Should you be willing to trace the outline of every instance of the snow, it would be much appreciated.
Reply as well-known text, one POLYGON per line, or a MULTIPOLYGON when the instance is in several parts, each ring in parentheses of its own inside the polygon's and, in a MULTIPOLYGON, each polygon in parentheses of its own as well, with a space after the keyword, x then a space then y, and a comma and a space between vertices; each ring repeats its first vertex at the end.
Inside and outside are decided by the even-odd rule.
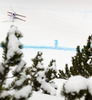
POLYGON ((50 85, 52 84, 47 83, 44 81, 42 81, 41 86, 41 88, 49 93, 51 94, 49 95, 56 95, 56 90, 50 85))
POLYGON ((75 92, 79 93, 80 90, 84 90, 88 89, 89 92, 92 96, 92 76, 89 78, 85 78, 82 76, 78 76, 80 75, 76 76, 73 76, 68 79, 65 83, 65 89, 66 93, 75 92))
POLYGON ((64 97, 61 97, 57 96, 59 97, 55 96, 54 96, 43 94, 39 92, 33 92, 33 94, 31 98, 27 100, 64 100, 64 97))
POLYGON ((36 67, 37 68, 42 69, 40 68, 44 68, 43 64, 39 62, 38 63, 36 67))
POLYGON ((12 77, 7 79, 5 80, 7 81, 5 81, 3 86, 6 88, 10 87, 12 82, 15 80, 15 76, 14 78, 12 77))
POLYGON ((21 70, 25 65, 26 64, 24 60, 21 60, 19 64, 17 65, 15 70, 16 72, 20 72, 21 70))
POLYGON ((20 90, 16 91, 15 90, 14 96, 18 99, 21 97, 26 97, 27 98, 29 94, 32 89, 33 88, 29 85, 24 87, 20 90))
POLYGON ((47 83, 45 80, 44 71, 40 72, 38 72, 38 74, 37 79, 40 84, 41 82, 41 89, 45 91, 47 91, 47 93, 49 93, 51 95, 56 95, 56 89, 55 88, 56 86, 51 83, 47 83))
POLYGON ((91 58, 92 60, 91 56, 90 58, 87 62, 88 64, 91 63, 91 58))
POLYGON ((23 97, 27 98, 29 94, 32 89, 33 88, 29 85, 27 86, 26 86, 21 89, 17 91, 18 90, 5 91, 1 94, 1 97, 4 97, 10 94, 11 96, 12 94, 15 98, 20 99, 18 98, 23 97))
POLYGON ((4 91, 0 96, 3 97, 7 96, 8 95, 9 95, 8 91, 4 91))
MULTIPOLYGON (((24 34, 24 38, 22 41, 24 45, 43 45, 52 46, 55 39, 59 40, 59 46, 70 47, 75 47, 78 45, 79 45, 83 46, 86 42, 88 35, 92 34, 92 11, 91 13, 92 8, 92 4, 91 0, 64 0, 66 1, 62 0, 31 0, 25 1, 27 0, 6 0, 1 0, 0 2, 0 33, 1 31, 0 38, 0 42, 5 39, 6 34, 11 24, 15 24, 24 34), (2 9, 6 10, 7 8, 8 12, 10 10, 10 6, 12 6, 16 12, 22 13, 27 16, 27 20, 26 23, 21 22, 16 20, 15 23, 2 23, 1 21, 6 20, 9 18, 5 16, 8 14, 3 15, 4 12, 5 14, 5 11, 1 11, 2 9), (22 6, 21 4, 22 1, 22 6)), ((71 62, 71 57, 75 55, 75 52, 71 51, 67 51, 49 50, 42 50, 36 49, 38 50, 30 49, 23 49, 23 52, 25 56, 24 58, 26 61, 29 67, 30 64, 31 66, 31 60, 29 59, 34 58, 35 54, 36 56, 37 51, 42 51, 44 55, 43 54, 44 62, 45 66, 47 66, 52 58, 55 59, 56 59, 56 64, 58 69, 64 69, 64 65, 67 63, 70 64, 71 62)), ((48 100, 64 100, 64 98, 62 97, 60 97, 60 93, 62 86, 62 80, 60 81, 56 80, 58 81, 56 82, 59 88, 58 95, 59 93, 59 97, 57 96, 51 96, 40 93, 34 92, 32 98, 29 100, 48 100)), ((12 56, 13 52, 11 52, 13 49, 13 51, 17 51, 17 49, 18 45, 14 45, 14 43, 17 43, 17 40, 13 39, 14 37, 15 36, 11 35, 12 40, 10 46, 9 45, 10 51, 8 53, 7 57, 9 58, 12 56), (11 44, 14 47, 12 48, 11 49, 11 44)), ((77 93, 81 88, 80 85, 77 84, 73 81, 78 81, 74 79, 71 79, 73 82, 78 88, 78 89, 75 88, 74 85, 71 88, 72 91, 73 87, 74 87, 74 91, 77 90, 77 93)), ((87 85, 83 83, 85 80, 84 78, 80 77, 78 80, 79 83, 82 82, 83 84, 82 88, 85 88, 86 86, 87 85)), ((92 94, 91 83, 91 79, 90 77, 87 83, 91 94, 92 94)), ((2 59, 1 57, 2 53, 2 49, 0 47, 0 59, 2 59)), ((3 70, 2 66, 0 66, 0 72, 4 71, 3 70)), ((70 84, 68 88, 67 86, 68 90, 70 86, 72 86, 72 82, 68 83, 70 84)), ((15 28, 10 31, 9 31, 11 34, 12 30, 16 30, 16 28, 15 28)), ((18 67, 17 71, 21 70, 18 67)), ((19 97, 18 92, 16 95, 19 97)), ((20 91, 21 93, 20 92, 21 96, 22 91, 20 91)), ((7 92, 4 94, 7 95, 7 92)))
POLYGON ((21 34, 19 30, 18 31, 17 27, 13 26, 12 25, 8 33, 9 37, 8 48, 7 58, 9 59, 14 56, 14 55, 16 52, 20 54, 22 53, 20 49, 19 48, 20 45, 22 45, 19 41, 17 37, 16 38, 15 33, 21 34))
POLYGON ((87 85, 88 83, 88 89, 90 94, 92 95, 92 75, 88 80, 87 85))
MULTIPOLYGON (((62 90, 63 84, 64 84, 66 80, 60 79, 54 79, 54 81, 56 84, 58 88, 57 89, 55 93, 56 93, 56 96, 52 95, 43 94, 43 93, 39 91, 40 92, 37 92, 33 91, 32 97, 29 97, 31 98, 27 100, 32 100, 30 99, 35 100, 65 100, 63 96, 61 96, 60 92, 61 94, 61 88, 62 90)), ((44 86, 47 87, 45 88, 49 90, 48 87, 44 86)), ((52 93, 53 93, 53 92, 52 91, 52 93)))
POLYGON ((45 79, 45 73, 44 75, 45 71, 39 71, 37 74, 38 77, 37 78, 38 81, 41 82, 45 79), (43 80, 42 81, 42 79, 43 79, 43 80))
POLYGON ((19 81, 18 79, 15 83, 15 85, 19 86, 22 85, 26 78, 25 76, 22 76, 19 81))
POLYGON ((9 31, 9 34, 13 34, 17 33, 21 35, 23 34, 17 29, 19 28, 13 25, 11 25, 11 27, 9 31))
MULTIPOLYGON (((16 25, 21 30, 24 35, 24 37, 22 40, 23 45, 32 45, 43 46, 41 45, 49 46, 53 46, 53 45, 54 40, 58 40, 58 46, 65 47, 72 47, 76 48, 78 44, 79 45, 83 46, 86 42, 88 35, 92 34, 92 11, 91 13, 92 8, 91 6, 92 2, 89 0, 85 1, 87 0, 65 0, 67 1, 61 0, 39 0, 41 1, 35 0, 36 1, 32 0, 24 0, 18 1, 20 0, 1 0, 0 3, 0 33, 1 31, 0 38, 0 42, 5 39, 6 34, 9 29, 11 25, 16 25), (15 20, 15 23, 2 23, 2 21, 6 20, 10 19, 8 18, 6 13, 7 11, 11 11, 10 7, 12 7, 15 11, 16 12, 20 14, 26 15, 26 22, 22 22, 17 20, 15 20), (22 3, 22 5, 21 6, 21 1, 22 3)), ((37 52, 38 51, 42 51, 44 55, 45 63, 48 64, 51 59, 56 59, 57 66, 61 67, 63 69, 66 63, 70 64, 71 62, 71 57, 75 55, 75 52, 71 51, 64 51, 42 50, 36 49, 38 50, 31 49, 25 50, 22 51, 25 53, 25 60, 27 61, 28 65, 31 64, 30 58, 31 59, 37 52)), ((3 50, 0 50, 0 56, 2 51, 3 50)), ((1 59, 1 55, 0 57, 1 59)))
POLYGON ((61 97, 61 91, 63 88, 63 84, 67 81, 63 79, 54 79, 54 81, 57 87, 57 91, 56 92, 57 96, 61 97))
POLYGON ((77 92, 78 94, 80 90, 88 89, 87 88, 87 79, 81 76, 73 76, 69 78, 68 81, 66 81, 65 85, 66 93, 73 92, 77 92))

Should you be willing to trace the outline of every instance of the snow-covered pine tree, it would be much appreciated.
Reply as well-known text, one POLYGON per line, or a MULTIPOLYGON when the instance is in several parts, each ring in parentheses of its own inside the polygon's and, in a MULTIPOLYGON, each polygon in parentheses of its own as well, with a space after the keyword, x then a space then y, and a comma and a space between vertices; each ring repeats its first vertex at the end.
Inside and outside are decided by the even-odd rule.
POLYGON ((42 91, 42 93, 53 95, 56 95, 56 89, 55 91, 56 85, 55 84, 47 82, 46 79, 45 75, 45 71, 44 66, 42 62, 43 61, 42 54, 41 52, 38 52, 36 56, 36 58, 35 56, 33 60, 32 58, 33 63, 32 66, 27 68, 26 73, 31 76, 31 81, 33 88, 34 91, 42 91))
POLYGON ((80 50, 80 46, 77 46, 77 51, 76 56, 72 57, 72 66, 70 68, 71 74, 74 75, 81 75, 85 77, 88 77, 92 75, 92 35, 88 37, 87 44, 88 45, 84 46, 82 50, 80 50))
POLYGON ((7 77, 7 75, 9 71, 8 65, 7 67, 4 63, 0 63, 0 100, 10 100, 11 96, 7 94, 7 95, 8 96, 4 97, 1 96, 4 91, 8 91, 8 89, 3 86, 5 81, 7 77))
MULTIPOLYGON (((50 62, 50 63, 46 69, 45 72, 45 84, 48 84, 51 89, 51 91, 52 89, 54 94, 52 95, 55 95, 55 91, 57 88, 57 86, 56 86, 54 81, 53 81, 56 77, 57 79, 57 73, 56 64, 56 60, 53 60, 53 58, 50 62)), ((49 91, 44 88, 43 89, 44 93, 51 94, 49 91)))
POLYGON ((77 75, 75 76, 70 77, 64 84, 63 87, 62 95, 66 96, 65 97, 65 100, 92 100, 92 90, 91 92, 92 88, 92 76, 88 78, 82 77, 84 76, 77 75))
POLYGON ((4 86, 6 79, 7 81, 7 76, 10 70, 10 67, 7 63, 7 57, 8 47, 7 49, 8 44, 8 40, 9 34, 7 34, 7 36, 5 40, 5 42, 4 40, 1 44, 2 49, 3 47, 3 57, 2 55, 3 60, 0 64, 0 100, 10 100, 11 98, 11 96, 7 93, 7 96, 2 96, 3 93, 7 91, 8 92, 9 89, 4 86))
MULTIPOLYGON (((42 61, 43 61, 42 54, 41 52, 37 52, 37 54, 34 58, 33 60, 32 58, 33 63, 31 67, 27 68, 26 72, 28 75, 29 73, 31 77, 31 81, 33 88, 34 91, 39 91, 40 89, 41 84, 37 79, 39 76, 40 72, 43 72, 44 70, 44 69, 42 61)), ((44 77, 43 75, 42 79, 44 77)))
POLYGON ((71 76, 68 81, 63 85, 63 90, 62 92, 66 99, 64 100, 74 100, 78 99, 79 100, 83 97, 84 99, 82 100, 92 100, 92 94, 90 90, 91 90, 92 79, 91 75, 92 77, 92 35, 88 37, 87 45, 82 48, 84 49, 80 50, 80 46, 77 47, 77 51, 76 56, 72 57, 72 66, 70 68, 70 72, 72 76, 76 76, 72 78, 71 76), (85 79, 83 78, 87 78, 86 81, 84 81, 85 79), (69 87, 70 85, 71 83, 71 88, 69 87), (73 85, 76 84, 76 86, 73 85), (77 76, 80 75, 82 76, 77 76))
POLYGON ((50 63, 47 68, 45 72, 46 80, 48 82, 50 82, 52 79, 57 78, 57 74, 56 65, 56 60, 53 60, 53 58, 50 62, 50 63))
POLYGON ((3 54, 4 56, 3 57, 4 59, 5 71, 8 67, 8 71, 6 71, 7 74, 6 75, 3 86, 6 88, 7 88, 8 91, 3 91, 3 93, 1 95, 2 98, 4 98, 8 96, 8 95, 11 97, 5 100, 27 100, 30 96, 32 93, 32 87, 30 85, 30 79, 25 73, 25 66, 26 64, 24 60, 22 60, 23 54, 21 50, 22 49, 22 45, 19 40, 20 37, 21 39, 22 35, 20 31, 19 31, 17 27, 12 25, 7 35, 6 41, 4 42, 2 42, 2 46, 4 49, 4 54, 3 54), (7 83, 8 81, 8 85, 7 83))
POLYGON ((58 78, 69 79, 67 78, 71 77, 71 75, 75 76, 76 75, 81 75, 85 77, 88 77, 92 75, 92 35, 90 36, 89 36, 87 41, 87 45, 84 46, 83 49, 80 50, 80 46, 77 46, 77 51, 76 49, 77 52, 75 56, 73 57, 72 58, 72 65, 69 69, 68 64, 65 68, 65 73, 63 70, 59 70, 58 76, 60 77, 58 78))

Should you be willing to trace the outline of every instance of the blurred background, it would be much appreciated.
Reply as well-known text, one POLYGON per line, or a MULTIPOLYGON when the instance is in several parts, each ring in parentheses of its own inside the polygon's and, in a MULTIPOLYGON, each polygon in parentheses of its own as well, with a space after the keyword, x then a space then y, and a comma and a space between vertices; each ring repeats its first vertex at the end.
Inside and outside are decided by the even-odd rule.
MULTIPOLYGON (((4 40, 11 25, 16 25, 21 32, 22 32, 24 37, 20 40, 25 46, 55 46, 55 40, 58 40, 58 47, 73 48, 77 49, 76 48, 79 44, 81 47, 81 48, 86 44, 88 36, 92 34, 92 0, 0 0, 0 42, 4 40), (6 22, 11 19, 9 18, 11 17, 7 16, 7 11, 11 11, 11 7, 16 13, 21 14, 26 16, 26 22, 18 21, 20 20, 15 20, 15 22, 6 22)), ((24 54, 24 58, 29 66, 30 64, 31 66, 31 58, 35 57, 35 56, 38 50, 39 51, 43 52, 44 63, 46 67, 48 65, 51 59, 56 59, 57 65, 57 67, 63 69, 65 64, 68 63, 70 66, 71 64, 71 57, 75 55, 76 53, 76 51, 70 50, 56 50, 44 49, 24 48, 23 50, 24 54)), ((0 59, 2 59, 2 50, 0 47, 0 59)))

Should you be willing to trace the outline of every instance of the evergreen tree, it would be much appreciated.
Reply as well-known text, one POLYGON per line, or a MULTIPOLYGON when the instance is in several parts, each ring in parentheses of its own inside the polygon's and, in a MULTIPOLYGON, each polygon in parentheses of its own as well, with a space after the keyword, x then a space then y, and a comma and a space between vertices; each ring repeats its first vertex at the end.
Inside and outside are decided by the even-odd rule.
POLYGON ((70 69, 68 68, 68 64, 66 64, 65 67, 65 73, 63 70, 59 70, 58 77, 58 78, 67 79, 70 77, 71 77, 70 69))
MULTIPOLYGON (((87 45, 83 47, 84 48, 80 50, 80 46, 77 46, 77 51, 76 56, 72 57, 72 66, 70 67, 70 71, 68 71, 69 75, 67 76, 71 77, 71 74, 73 76, 80 75, 86 78, 90 78, 88 77, 92 76, 92 35, 90 36, 89 36, 87 41, 87 45)), ((83 89, 78 92, 80 93, 76 92, 71 92, 67 93, 65 88, 65 84, 64 83, 63 88, 62 94, 65 96, 65 100, 76 100, 76 99, 80 100, 80 98, 84 96, 84 100, 92 100, 92 94, 88 92, 90 92, 91 91, 87 89, 83 89)))
POLYGON ((88 77, 92 75, 92 45, 91 47, 92 43, 92 35, 90 36, 89 37, 87 43, 86 47, 85 45, 84 47, 81 51, 80 49, 80 46, 77 47, 77 51, 76 56, 72 57, 72 66, 70 68, 71 74, 74 75, 81 75, 85 77, 88 77))
MULTIPOLYGON (((50 62, 50 63, 45 71, 45 78, 46 84, 47 82, 50 86, 50 88, 51 86, 54 92, 57 88, 57 86, 56 86, 54 81, 52 80, 56 78, 57 78, 57 74, 56 65, 56 60, 53 60, 53 58, 50 62)), ((44 90, 44 92, 47 92, 45 93, 50 94, 48 91, 44 90)))
POLYGON ((33 63, 31 67, 27 68, 26 73, 29 74, 30 74, 31 78, 31 82, 34 90, 37 91, 39 91, 41 84, 37 79, 39 77, 39 73, 44 71, 44 69, 42 61, 43 61, 42 55, 41 51, 40 53, 39 51, 34 59, 32 59, 33 63))
POLYGON ((46 80, 44 67, 42 62, 43 60, 41 51, 40 53, 39 51, 34 59, 32 59, 33 63, 32 66, 27 68, 26 73, 31 76, 31 81, 33 88, 34 91, 42 91, 42 93, 53 95, 56 95, 56 89, 55 91, 56 85, 55 84, 51 82, 47 82, 46 80))
POLYGON ((70 71, 68 67, 68 65, 67 63, 65 67, 65 72, 66 78, 67 80, 70 76, 71 78, 71 74, 70 71))
POLYGON ((11 27, 7 35, 6 41, 1 43, 2 46, 4 50, 3 55, 4 61, 5 62, 1 64, 4 66, 2 66, 4 70, 2 79, 1 79, 3 83, 2 84, 5 89, 5 92, 4 90, 2 94, 1 92, 1 99, 4 100, 2 99, 7 100, 27 100, 27 98, 29 98, 32 93, 32 89, 30 85, 30 78, 26 76, 28 75, 25 74, 25 68, 26 64, 25 61, 22 60, 23 54, 21 50, 22 49, 22 45, 19 41, 19 38, 23 37, 22 36, 21 32, 20 32, 16 26, 11 26, 11 27), (7 81, 11 81, 10 82, 7 86, 7 81))
POLYGON ((3 97, 2 98, 2 93, 9 90, 9 89, 4 87, 5 82, 7 78, 8 72, 9 74, 10 67, 7 63, 7 57, 8 47, 7 49, 8 45, 8 40, 9 34, 7 34, 7 36, 5 40, 5 43, 4 40, 1 44, 2 49, 3 47, 3 54, 2 59, 3 57, 3 61, 4 62, 0 63, 0 100, 10 100, 11 96, 7 94, 7 96, 3 97))
POLYGON ((53 79, 57 77, 56 62, 56 61, 52 59, 50 62, 50 63, 47 68, 45 72, 46 80, 48 82, 49 82, 53 79))
POLYGON ((4 83, 7 77, 7 75, 9 71, 9 67, 5 64, 3 62, 1 63, 0 64, 0 100, 10 100, 11 96, 7 94, 7 96, 5 97, 2 96, 2 93, 6 91, 9 91, 7 90, 9 89, 4 87, 4 83))
POLYGON ((68 66, 66 63, 65 69, 65 73, 63 70, 59 70, 58 76, 60 77, 58 78, 69 79, 67 78, 71 77, 71 75, 75 76, 76 75, 81 75, 87 78, 88 77, 92 75, 92 35, 90 36, 89 36, 87 41, 87 45, 83 47, 84 48, 80 50, 80 46, 77 46, 76 53, 77 54, 73 57, 72 58, 72 65, 69 69, 68 66))
POLYGON ((63 96, 64 95, 65 96, 65 100, 92 100, 92 93, 91 89, 92 77, 88 78, 85 78, 81 76, 77 75, 77 76, 70 77, 64 84, 63 87, 63 91, 61 92, 63 96), (72 79, 74 80, 71 80, 72 79))

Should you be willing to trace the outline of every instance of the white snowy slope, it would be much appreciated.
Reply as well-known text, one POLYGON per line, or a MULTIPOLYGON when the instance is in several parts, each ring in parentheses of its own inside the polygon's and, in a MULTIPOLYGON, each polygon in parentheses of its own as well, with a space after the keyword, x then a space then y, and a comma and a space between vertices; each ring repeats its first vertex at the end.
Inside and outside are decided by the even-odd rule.
POLYGON ((64 98, 65 97, 61 96, 61 91, 63 87, 63 83, 67 82, 66 81, 61 79, 56 79, 54 80, 58 88, 56 91, 56 96, 43 94, 40 92, 33 92, 33 94, 31 98, 27 100, 64 100, 64 98))
POLYGON ((44 94, 38 92, 34 92, 31 98, 27 100, 64 100, 64 97, 54 96, 52 96, 44 94))

